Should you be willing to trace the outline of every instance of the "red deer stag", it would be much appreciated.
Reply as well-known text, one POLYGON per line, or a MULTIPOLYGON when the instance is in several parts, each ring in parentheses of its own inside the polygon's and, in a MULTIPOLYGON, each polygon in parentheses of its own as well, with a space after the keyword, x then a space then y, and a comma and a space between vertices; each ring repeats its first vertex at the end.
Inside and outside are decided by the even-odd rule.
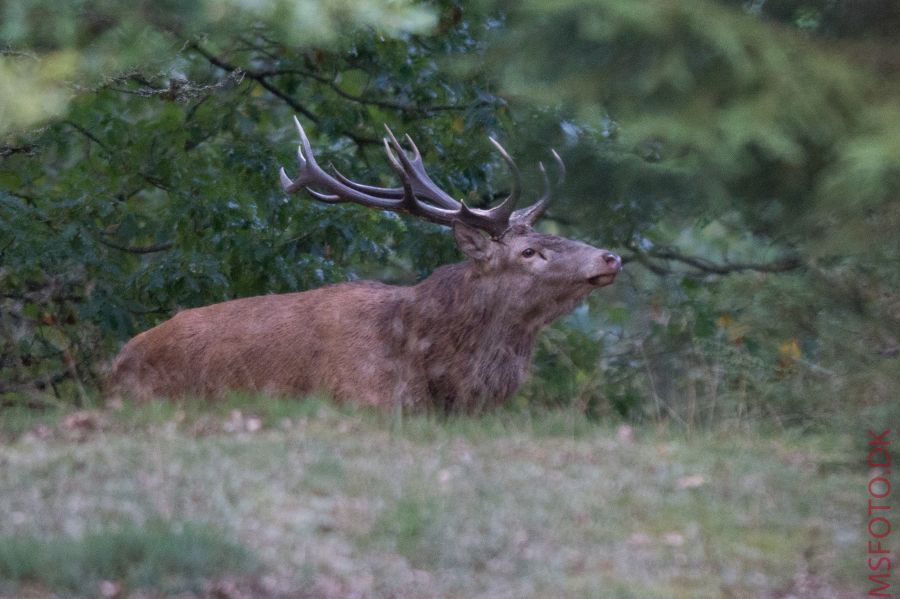
POLYGON ((538 332, 551 321, 569 312, 593 290, 611 284, 623 263, 614 253, 569 239, 537 232, 531 228, 546 208, 552 190, 542 164, 545 193, 533 206, 514 210, 521 188, 518 168, 498 142, 491 140, 512 173, 512 193, 493 209, 474 209, 452 198, 429 178, 417 147, 407 135, 410 156, 389 130, 384 142, 388 160, 402 182, 399 188, 381 188, 353 182, 339 173, 327 174, 316 162, 308 139, 295 117, 301 142, 298 151, 299 176, 292 181, 281 168, 280 179, 285 193, 303 191, 325 203, 351 202, 376 209, 403 212, 451 227, 457 244, 467 261, 440 267, 418 285, 403 287, 368 281, 347 282, 303 292, 245 298, 179 312, 173 318, 131 339, 122 350, 113 367, 112 386, 119 393, 138 398, 187 395, 216 396, 232 388, 295 395, 324 391, 340 401, 382 406, 410 405, 469 412, 504 403, 527 377, 538 332))

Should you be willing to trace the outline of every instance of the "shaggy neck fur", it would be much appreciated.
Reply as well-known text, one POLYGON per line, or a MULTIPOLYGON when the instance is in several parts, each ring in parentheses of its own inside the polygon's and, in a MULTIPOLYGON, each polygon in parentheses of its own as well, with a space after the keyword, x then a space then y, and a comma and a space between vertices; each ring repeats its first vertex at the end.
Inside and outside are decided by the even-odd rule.
POLYGON ((476 411, 505 402, 527 378, 537 334, 542 327, 569 311, 589 293, 590 289, 521 289, 521 278, 515 279, 514 275, 482 272, 472 261, 440 267, 427 279, 413 288, 412 300, 402 307, 403 334, 405 349, 416 353, 427 380, 428 393, 434 403, 448 410, 476 411))

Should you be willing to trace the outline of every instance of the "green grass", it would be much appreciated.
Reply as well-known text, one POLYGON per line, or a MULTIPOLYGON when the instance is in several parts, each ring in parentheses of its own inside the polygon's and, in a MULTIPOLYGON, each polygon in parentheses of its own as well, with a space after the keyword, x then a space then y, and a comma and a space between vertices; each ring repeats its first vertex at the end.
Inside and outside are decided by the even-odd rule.
POLYGON ((43 421, 44 433, 0 427, 10 443, 0 448, 0 541, 7 541, 0 575, 6 584, 37 583, 38 589, 88 588, 100 578, 123 583, 129 589, 147 584, 165 594, 177 587, 195 593, 199 582, 233 576, 260 597, 307 593, 316 598, 360 594, 373 597, 743 597, 772 595, 792 589, 799 574, 813 572, 825 588, 852 594, 861 582, 865 477, 853 435, 830 432, 800 433, 766 430, 746 422, 740 429, 693 431, 655 426, 637 427, 630 442, 611 425, 599 425, 575 412, 497 412, 476 418, 378 412, 334 406, 326 402, 233 397, 217 404, 162 402, 87 412, 80 420, 64 410, 43 421), (153 522, 183 523, 189 531, 216 531, 199 544, 197 561, 173 548, 191 545, 174 525, 153 533, 153 522), (238 562, 256 564, 256 570, 241 569, 238 562), (58 572, 42 579, 34 572, 58 572))
POLYGON ((179 526, 157 522, 140 527, 130 525, 119 529, 91 533, 75 538, 58 538, 50 539, 22 535, 0 538, 0 580, 13 589, 29 584, 68 594, 74 593, 87 596, 95 596, 101 581, 119 581, 130 589, 150 588, 173 593, 200 589, 202 580, 224 572, 245 570, 252 561, 247 551, 214 530, 188 524, 179 526))

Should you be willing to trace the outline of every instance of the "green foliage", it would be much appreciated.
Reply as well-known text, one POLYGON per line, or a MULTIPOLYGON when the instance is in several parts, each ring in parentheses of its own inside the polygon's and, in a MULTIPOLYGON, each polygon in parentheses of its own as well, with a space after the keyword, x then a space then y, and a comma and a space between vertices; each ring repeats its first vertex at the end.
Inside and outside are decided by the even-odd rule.
MULTIPOLYGON (((622 2, 615 0, 575 0, 563 3, 497 3, 506 10, 506 27, 499 31, 487 54, 506 91, 554 107, 572 120, 581 151, 593 151, 592 162, 612 168, 587 170, 573 186, 578 222, 592 221, 602 240, 614 239, 663 280, 637 275, 635 292, 616 286, 611 309, 592 303, 595 330, 610 330, 612 310, 629 312, 617 340, 603 345, 602 358, 591 368, 572 365, 582 378, 599 383, 584 388, 583 405, 641 406, 642 411, 689 421, 711 414, 739 416, 748 410, 804 422, 841 411, 849 397, 872 403, 889 401, 900 381, 881 367, 896 370, 898 316, 896 260, 900 257, 900 180, 896 177, 897 81, 860 62, 855 47, 822 44, 754 17, 756 4, 805 31, 831 35, 846 3, 783 2, 743 4, 744 12, 710 2, 622 2), (735 267, 736 263, 773 264, 793 253, 800 261, 790 275, 730 274, 724 280, 714 275, 765 269, 735 267), (600 189, 609 202, 593 200, 600 189)), ((885 10, 868 7, 853 16, 857 30, 882 31, 885 10)), ((895 53, 892 38, 869 44, 868 55, 886 59, 895 53)), ((538 369, 538 377, 563 380, 556 369, 538 369)), ((570 340, 557 355, 578 351, 570 340)))
POLYGON ((257 294, 299 290, 359 277, 409 284, 457 257, 450 236, 439 227, 355 207, 325 206, 278 190, 277 166, 291 167, 296 140, 290 116, 301 116, 321 159, 353 178, 383 185, 395 181, 379 146, 383 122, 417 140, 436 182, 473 205, 486 205, 508 185, 503 165, 491 151, 485 133, 496 135, 517 156, 530 189, 541 185, 535 165, 555 146, 568 164, 568 183, 542 227, 622 252, 629 263, 622 277, 541 338, 533 376, 518 404, 573 405, 590 416, 669 419, 695 425, 757 413, 782 423, 822 423, 843 413, 848 401, 864 407, 890 401, 900 386, 898 371, 900 206, 898 81, 888 65, 896 49, 877 10, 809 0, 780 2, 571 0, 564 2, 272 2, 125 4, 113 2, 8 2, 2 7, 0 69, 0 95, 0 359, 0 393, 14 403, 51 390, 62 402, 83 401, 101 386, 105 364, 124 340, 187 307, 257 294))
POLYGON ((158 523, 142 528, 132 527, 89 534, 79 538, 47 540, 28 536, 8 537, 0 540, 0 578, 4 585, 37 584, 50 590, 96 597, 100 581, 115 581, 134 589, 152 589, 169 593, 201 589, 203 580, 222 573, 248 569, 250 561, 246 551, 215 532, 192 525, 175 526, 158 523))
POLYGON ((66 2, 13 0, 0 6, 0 39, 5 47, 0 53, 0 134, 30 126, 47 118, 63 116, 69 102, 81 90, 104 86, 119 78, 154 69, 168 71, 179 68, 177 54, 186 39, 202 36, 211 41, 232 39, 262 25, 275 36, 301 48, 340 43, 346 30, 366 26, 392 36, 432 29, 435 13, 428 7, 401 0, 372 0, 362 3, 350 0, 254 1, 241 0, 186 2, 173 1, 132 3, 119 1, 75 0, 66 2))

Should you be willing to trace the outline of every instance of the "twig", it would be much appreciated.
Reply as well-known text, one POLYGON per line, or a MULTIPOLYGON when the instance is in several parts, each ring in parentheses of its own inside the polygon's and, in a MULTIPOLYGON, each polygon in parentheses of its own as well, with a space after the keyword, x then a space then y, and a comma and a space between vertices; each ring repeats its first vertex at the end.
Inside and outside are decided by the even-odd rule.
POLYGON ((113 154, 112 153, 103 141, 102 141, 87 129, 72 120, 64 120, 62 123, 68 125, 98 145, 109 154, 113 154))
POLYGON ((414 104, 396 102, 380 99, 367 98, 351 94, 342 88, 331 78, 309 71, 301 69, 274 69, 270 70, 257 72, 258 76, 264 78, 290 74, 294 74, 309 78, 326 85, 342 98, 361 104, 375 106, 415 114, 427 115, 434 112, 445 111, 463 111, 475 107, 491 105, 490 101, 482 100, 471 105, 461 104, 443 104, 427 106, 418 106, 414 104))
POLYGON ((134 254, 147 254, 165 251, 171 249, 174 245, 174 241, 168 241, 157 244, 146 246, 123 246, 100 237, 96 239, 102 244, 110 248, 134 254))
POLYGON ((18 154, 20 153, 28 155, 33 155, 35 146, 27 144, 22 146, 16 146, 6 145, 0 146, 0 158, 4 158, 14 154, 18 154))
POLYGON ((650 257, 681 262, 702 271, 714 274, 728 274, 748 270, 763 272, 784 272, 799 268, 803 264, 798 256, 792 256, 766 263, 732 263, 718 264, 703 258, 684 255, 672 250, 655 250, 648 253, 650 257))
POLYGON ((710 275, 726 275, 739 272, 749 271, 773 273, 787 272, 801 268, 804 264, 799 256, 790 256, 770 262, 753 263, 749 262, 723 263, 717 263, 701 257, 685 255, 670 249, 653 250, 649 252, 642 252, 632 247, 634 253, 623 255, 623 262, 636 261, 655 274, 664 276, 678 273, 684 275, 699 277, 710 275), (652 260, 671 260, 685 264, 692 267, 695 271, 683 272, 675 271, 652 260))
MULTIPOLYGON (((66 120, 62 122, 70 126, 93 142, 97 144, 115 161, 124 164, 115 153, 111 151, 107 145, 91 132, 82 126, 75 122, 70 120, 66 120)), ((171 187, 155 176, 141 171, 137 172, 147 183, 164 191, 171 191, 171 187)))
MULTIPOLYGON (((215 66, 228 72, 241 71, 249 78, 257 82, 265 89, 288 104, 292 109, 304 116, 317 125, 321 119, 311 111, 286 93, 269 82, 264 75, 257 72, 240 68, 217 57, 210 53, 195 42, 190 42, 187 47, 195 51, 215 66)), ((383 142, 378 139, 361 136, 347 130, 343 130, 340 132, 358 144, 379 145, 383 142)))

